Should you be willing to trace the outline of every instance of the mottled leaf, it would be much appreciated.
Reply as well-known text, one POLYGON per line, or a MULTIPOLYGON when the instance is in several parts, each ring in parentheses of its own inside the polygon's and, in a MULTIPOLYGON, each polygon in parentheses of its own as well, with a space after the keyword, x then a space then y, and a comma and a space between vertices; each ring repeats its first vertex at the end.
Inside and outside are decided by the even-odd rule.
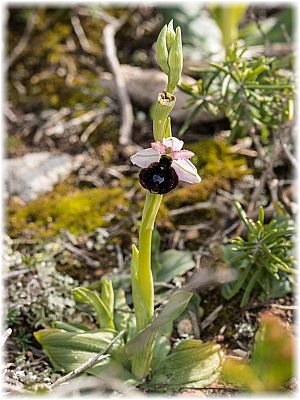
MULTIPOLYGON (((51 362, 56 369, 61 370, 67 373, 79 367, 101 351, 113 340, 116 335, 116 331, 109 329, 104 329, 92 332, 78 333, 68 332, 61 329, 44 329, 34 333, 35 338, 42 346, 44 350, 50 358, 51 362)), ((119 348, 121 342, 117 342, 110 351, 111 352, 119 348)), ((101 360, 97 365, 104 363, 101 360)))
POLYGON ((204 343, 199 340, 190 339, 181 342, 161 364, 159 368, 154 373, 148 386, 155 386, 158 391, 160 387, 164 389, 169 388, 175 389, 184 387, 195 388, 202 388, 207 386, 214 382, 218 377, 222 363, 222 355, 219 345, 211 343, 204 343))

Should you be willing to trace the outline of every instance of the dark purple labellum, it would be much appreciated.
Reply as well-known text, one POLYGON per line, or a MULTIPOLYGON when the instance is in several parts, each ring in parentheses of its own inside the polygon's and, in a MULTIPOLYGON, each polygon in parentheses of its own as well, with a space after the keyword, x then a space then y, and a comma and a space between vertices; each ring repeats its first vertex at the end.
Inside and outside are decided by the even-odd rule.
POLYGON ((175 171, 173 167, 171 167, 172 159, 166 155, 162 155, 159 162, 155 162, 151 164, 146 168, 144 168, 140 171, 139 178, 141 185, 152 193, 161 194, 165 194, 176 188, 178 184, 179 180, 178 176, 175 171))

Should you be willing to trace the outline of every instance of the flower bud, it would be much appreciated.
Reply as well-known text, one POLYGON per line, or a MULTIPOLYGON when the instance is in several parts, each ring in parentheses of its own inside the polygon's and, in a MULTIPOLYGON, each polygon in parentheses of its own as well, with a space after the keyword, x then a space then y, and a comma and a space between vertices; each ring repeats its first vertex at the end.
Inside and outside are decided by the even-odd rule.
POLYGON ((167 39, 166 40, 167 32, 167 25, 165 25, 161 31, 158 37, 156 44, 156 60, 162 70, 168 75, 169 73, 168 58, 167 39))
POLYGON ((166 43, 168 52, 169 52, 173 43, 175 39, 175 34, 176 36, 173 26, 173 20, 171 20, 168 25, 167 29, 166 38, 166 43))
POLYGON ((172 93, 173 92, 181 77, 183 65, 183 57, 181 37, 181 31, 180 27, 176 27, 176 33, 175 38, 171 48, 169 52, 168 63, 170 71, 168 77, 168 85, 167 90, 172 93))

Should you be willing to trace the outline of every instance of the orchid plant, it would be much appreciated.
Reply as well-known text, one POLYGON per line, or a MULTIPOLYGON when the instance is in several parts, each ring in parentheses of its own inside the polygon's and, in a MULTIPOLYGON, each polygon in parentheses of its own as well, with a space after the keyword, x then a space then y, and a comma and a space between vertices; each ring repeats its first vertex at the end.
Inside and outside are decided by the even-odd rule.
POLYGON ((179 289, 163 302, 166 307, 156 316, 154 310, 154 288, 151 264, 151 252, 152 234, 156 217, 163 195, 176 188, 179 182, 197 183, 201 181, 196 169, 190 160, 194 155, 191 151, 183 149, 183 141, 172 136, 170 114, 176 102, 174 91, 181 77, 183 61, 180 27, 173 31, 173 21, 164 26, 158 38, 156 46, 156 60, 168 77, 168 82, 165 90, 159 94, 154 108, 153 121, 153 129, 154 141, 149 148, 141 150, 131 156, 131 162, 141 168, 139 175, 141 185, 147 190, 140 228, 138 246, 132 245, 131 275, 134 315, 127 304, 124 290, 120 289, 115 293, 111 280, 102 280, 101 295, 87 288, 75 288, 72 293, 78 302, 90 305, 96 314, 99 329, 95 330, 82 326, 55 321, 52 329, 45 329, 35 333, 35 337, 41 344, 55 367, 67 373, 79 368, 87 362, 88 368, 85 372, 95 375, 110 373, 128 382, 143 383, 151 387, 159 388, 163 384, 165 388, 196 387, 202 387, 214 381, 218 375, 222 359, 219 345, 189 339, 182 342, 170 352, 171 348, 167 336, 171 336, 170 324, 184 312, 193 294, 179 289), (91 357, 100 352, 101 356, 94 365, 90 363, 91 357), (113 346, 108 350, 107 345, 113 342, 113 346), (109 354, 103 355, 105 348, 109 354))

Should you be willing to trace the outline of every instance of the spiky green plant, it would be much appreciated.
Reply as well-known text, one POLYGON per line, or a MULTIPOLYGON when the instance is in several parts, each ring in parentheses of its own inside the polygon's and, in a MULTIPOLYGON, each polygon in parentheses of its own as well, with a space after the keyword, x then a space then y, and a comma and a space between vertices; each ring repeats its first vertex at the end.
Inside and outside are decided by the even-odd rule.
POLYGON ((292 237, 295 233, 295 224, 291 219, 280 217, 272 219, 268 224, 264 224, 264 208, 260 205, 258 220, 255 222, 247 217, 245 212, 239 203, 235 201, 235 205, 241 219, 247 230, 246 238, 238 237, 234 238, 230 243, 224 246, 224 255, 226 260, 231 266, 239 271, 239 277, 235 282, 224 285, 222 289, 223 296, 227 299, 234 297, 241 291, 242 295, 240 306, 243 307, 248 303, 250 295, 254 291, 264 292, 267 297, 280 293, 285 288, 282 286, 287 284, 287 276, 295 272, 294 266, 295 258, 292 253, 293 245, 292 237))

